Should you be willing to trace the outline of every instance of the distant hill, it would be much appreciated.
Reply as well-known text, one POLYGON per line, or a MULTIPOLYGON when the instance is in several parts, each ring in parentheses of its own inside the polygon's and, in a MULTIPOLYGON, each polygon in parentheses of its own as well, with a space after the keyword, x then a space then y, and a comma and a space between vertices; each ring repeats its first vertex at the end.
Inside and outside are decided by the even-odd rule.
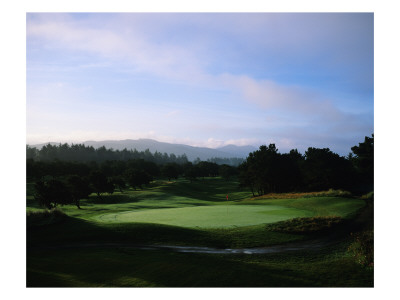
POLYGON ((253 152, 257 150, 257 148, 253 146, 249 145, 245 146, 238 146, 234 145, 230 144, 232 145, 228 145, 221 147, 217 148, 217 150, 227 153, 231 153, 230 154, 240 158, 246 158, 250 152, 253 152))
MULTIPOLYGON (((128 149, 128 150, 135 149, 138 151, 145 151, 147 148, 152 153, 156 152, 179 155, 187 154, 186 155, 191 162, 192 161, 199 157, 201 161, 216 157, 219 158, 246 158, 249 153, 256 150, 256 148, 252 146, 243 146, 229 145, 215 149, 203 147, 197 147, 181 144, 176 144, 160 142, 150 139, 142 139, 134 140, 128 139, 126 140, 116 140, 94 141, 87 141, 78 144, 83 144, 87 146, 93 146, 94 148, 98 148, 104 146, 109 149, 119 150, 128 149)), ((31 146, 40 149, 45 145, 50 143, 31 145, 31 146)), ((60 143, 49 142, 53 145, 57 145, 60 143)))

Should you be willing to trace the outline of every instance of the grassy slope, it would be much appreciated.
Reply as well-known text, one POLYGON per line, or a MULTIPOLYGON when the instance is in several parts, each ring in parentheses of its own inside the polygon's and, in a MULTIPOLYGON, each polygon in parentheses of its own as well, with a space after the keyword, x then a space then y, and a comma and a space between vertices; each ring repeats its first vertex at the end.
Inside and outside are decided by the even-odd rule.
MULTIPOLYGON (((221 247, 249 247, 264 246, 302 239, 306 237, 300 234, 296 235, 272 231, 262 224, 297 217, 320 215, 333 215, 344 216, 364 205, 362 200, 333 197, 304 198, 296 199, 275 199, 251 198, 249 192, 239 190, 236 183, 213 178, 203 180, 190 184, 186 179, 171 183, 165 182, 155 182, 148 189, 103 195, 101 199, 94 195, 82 202, 81 211, 71 204, 61 208, 70 217, 62 223, 42 228, 31 228, 28 237, 28 242, 37 243, 97 241, 115 241, 145 243, 167 243, 221 247), (226 214, 226 207, 227 202, 225 197, 228 192, 231 200, 226 214), (140 223, 131 223, 132 219, 140 223), (200 224, 204 228, 195 228, 200 224), (185 229, 180 226, 193 227, 185 229), (167 224, 151 224, 146 222, 167 224), (114 217, 118 222, 112 222, 114 217)), ((28 211, 33 211, 38 209, 28 195, 28 211)))
MULTIPOLYGON (((371 271, 366 270, 355 264, 345 251, 346 241, 323 254, 305 253, 276 255, 230 256, 174 253, 161 251, 147 251, 120 249, 69 249, 47 250, 36 248, 28 248, 27 263, 27 286, 369 286, 373 285, 371 271)), ((175 183, 157 182, 144 191, 132 191, 103 196, 103 201, 94 196, 82 203, 82 211, 72 206, 66 206, 61 209, 69 216, 49 226, 33 226, 29 228, 27 236, 28 246, 44 244, 61 244, 77 242, 127 242, 134 243, 190 245, 221 247, 256 247, 304 239, 307 235, 276 232, 269 230, 267 225, 261 224, 236 228, 208 229, 185 228, 177 226, 143 223, 105 223, 96 221, 106 213, 120 213, 129 210, 140 212, 159 210, 163 208, 191 208, 216 207, 227 204, 225 197, 228 192, 232 206, 251 205, 277 205, 309 211, 311 215, 336 215, 346 217, 363 205, 362 200, 327 197, 291 199, 269 199, 261 198, 251 199, 248 192, 238 190, 236 183, 215 179, 190 184, 182 180, 175 183)), ((28 194, 28 211, 39 210, 32 201, 32 196, 28 194)))

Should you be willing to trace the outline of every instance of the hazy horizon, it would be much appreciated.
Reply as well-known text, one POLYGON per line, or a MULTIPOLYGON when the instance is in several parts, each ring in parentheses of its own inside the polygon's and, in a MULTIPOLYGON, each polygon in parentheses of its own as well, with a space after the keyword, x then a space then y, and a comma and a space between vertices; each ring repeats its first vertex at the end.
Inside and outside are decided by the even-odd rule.
POLYGON ((70 145, 73 144, 81 144, 87 142, 119 142, 128 141, 147 140, 154 141, 162 143, 177 144, 178 144, 195 147, 204 147, 212 149, 217 149, 222 148, 228 146, 235 146, 240 147, 253 146, 258 148, 257 146, 251 145, 240 145, 242 146, 231 144, 226 144, 222 146, 213 147, 199 146, 194 146, 186 144, 176 143, 165 142, 159 141, 155 139, 145 138, 139 138, 137 139, 128 139, 114 140, 110 139, 104 140, 95 140, 75 141, 66 141, 62 142, 56 141, 51 141, 36 143, 35 144, 31 143, 27 143, 27 145, 32 146, 53 143, 59 144, 59 143, 63 144, 66 143, 70 145))
POLYGON ((282 153, 295 148, 303 152, 309 147, 328 148, 344 156, 374 131, 374 18, 372 13, 104 13, 27 13, 27 123, 26 142, 30 145, 51 142, 75 142, 148 138, 163 142, 183 144, 200 147, 217 148, 230 144, 256 146, 273 142, 282 153))

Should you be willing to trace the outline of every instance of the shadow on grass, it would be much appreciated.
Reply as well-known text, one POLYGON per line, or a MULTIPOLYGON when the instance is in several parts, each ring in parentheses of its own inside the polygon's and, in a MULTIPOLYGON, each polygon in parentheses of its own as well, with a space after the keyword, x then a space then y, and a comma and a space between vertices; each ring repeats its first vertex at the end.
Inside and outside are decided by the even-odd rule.
POLYGON ((238 182, 232 181, 227 181, 220 178, 205 178, 203 179, 199 179, 191 183, 190 181, 186 180, 178 180, 170 184, 162 185, 157 189, 162 192, 179 196, 202 200, 207 201, 218 202, 222 202, 226 201, 226 194, 245 193, 245 196, 241 195, 236 195, 236 197, 242 199, 251 197, 251 193, 246 191, 240 190, 238 182))
POLYGON ((176 226, 146 223, 97 223, 75 218, 64 216, 63 219, 55 223, 49 224, 42 220, 38 226, 32 225, 27 228, 27 246, 50 245, 85 242, 96 242, 100 243, 113 242, 145 243, 152 244, 157 244, 168 243, 180 245, 181 244, 198 244, 202 245, 209 244, 217 246, 223 246, 223 243, 209 233, 201 230, 184 228, 176 226))
POLYGON ((83 203, 94 204, 113 204, 132 203, 140 201, 139 197, 135 196, 131 196, 128 194, 104 194, 100 197, 96 196, 92 196, 88 199, 83 202, 83 203))
POLYGON ((366 271, 345 258, 329 259, 322 257, 316 259, 307 255, 287 255, 283 258, 278 256, 235 256, 177 253, 165 251, 147 251, 122 248, 113 249, 78 249, 48 250, 40 253, 36 252, 28 256, 27 263, 27 287, 57 287, 70 286, 81 287, 100 286, 111 287, 116 286, 193 287, 310 287, 323 286, 327 287, 354 286, 373 286, 372 273, 366 271))
POLYGON ((107 248, 102 247, 101 243, 113 242, 145 244, 188 244, 221 247, 226 247, 236 238, 238 245, 247 239, 261 243, 268 232, 260 230, 263 226, 220 231, 219 230, 207 231, 155 224, 133 223, 99 224, 65 216, 62 221, 51 224, 27 228, 27 287, 73 286, 77 287, 106 286, 207 287, 304 287, 322 286, 329 287, 354 286, 352 287, 373 286, 373 271, 361 267, 348 257, 340 253, 339 249, 328 249, 322 255, 305 251, 291 254, 267 255, 237 255, 231 256, 211 254, 178 253, 159 250, 146 251, 121 247, 107 248), (74 248, 56 247, 70 243, 100 243, 94 248, 74 248), (51 244, 52 249, 44 247, 51 244))

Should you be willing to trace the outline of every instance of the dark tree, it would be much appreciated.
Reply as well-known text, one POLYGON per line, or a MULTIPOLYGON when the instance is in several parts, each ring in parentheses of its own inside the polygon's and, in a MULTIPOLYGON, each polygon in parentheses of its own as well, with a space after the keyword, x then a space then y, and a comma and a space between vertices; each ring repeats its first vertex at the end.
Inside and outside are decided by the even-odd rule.
POLYGON ((374 179, 374 134, 372 134, 372 137, 365 137, 365 140, 357 146, 352 147, 351 149, 354 154, 351 158, 361 183, 365 186, 365 189, 373 189, 374 179))
POLYGON ((234 167, 226 164, 222 164, 224 165, 220 165, 218 171, 219 175, 226 180, 230 180, 233 177, 237 175, 237 168, 234 167))
POLYGON ((91 186, 94 191, 98 196, 101 200, 101 194, 104 193, 108 193, 112 194, 114 190, 114 186, 111 181, 109 181, 105 174, 100 171, 93 171, 90 175, 89 179, 90 181, 91 186))
POLYGON ((127 185, 125 180, 123 176, 119 175, 120 176, 115 176, 111 178, 111 180, 115 187, 118 188, 121 193, 122 193, 124 189, 125 189, 127 185))
POLYGON ((170 182, 172 178, 177 179, 180 174, 180 172, 178 164, 174 163, 167 163, 169 164, 165 164, 161 169, 161 174, 167 178, 170 182))
POLYGON ((92 192, 89 185, 89 181, 80 177, 81 176, 73 175, 69 177, 67 181, 69 190, 73 201, 78 208, 81 209, 80 204, 80 200, 83 199, 87 199, 91 193, 92 192))
POLYGON ((193 163, 189 162, 183 165, 183 173, 185 178, 189 180, 190 180, 191 183, 196 180, 199 175, 199 167, 198 169, 197 165, 193 165, 193 163))
POLYGON ((148 184, 153 180, 152 176, 143 170, 139 169, 130 169, 126 172, 126 176, 128 184, 136 190, 138 188, 143 189, 143 185, 147 185, 148 184))
POLYGON ((245 162, 238 167, 239 176, 238 177, 241 187, 249 187, 251 190, 254 197, 257 192, 258 196, 272 192, 285 192, 299 189, 302 181, 301 166, 303 161, 303 157, 297 150, 293 150, 288 154, 280 154, 274 143, 268 146, 264 145, 260 146, 259 150, 250 153, 245 162))
POLYGON ((57 205, 63 205, 72 203, 72 196, 68 188, 62 181, 55 179, 50 179, 48 180, 43 180, 36 182, 35 187, 34 199, 41 205, 49 209, 57 207, 57 205))
POLYGON ((241 188, 246 187, 250 188, 252 193, 253 197, 255 197, 255 188, 256 176, 256 172, 250 164, 246 161, 239 165, 238 170, 239 174, 238 177, 239 181, 239 185, 241 188))
POLYGON ((316 148, 310 147, 305 153, 305 160, 303 167, 304 180, 308 190, 324 190, 332 188, 336 189, 339 188, 348 188, 350 184, 349 179, 352 169, 351 163, 344 157, 339 156, 338 154, 334 153, 328 148, 316 148))
POLYGON ((204 161, 200 161, 196 166, 198 167, 199 171, 199 176, 204 178, 205 177, 213 177, 218 176, 218 170, 219 168, 217 164, 212 162, 204 161))

